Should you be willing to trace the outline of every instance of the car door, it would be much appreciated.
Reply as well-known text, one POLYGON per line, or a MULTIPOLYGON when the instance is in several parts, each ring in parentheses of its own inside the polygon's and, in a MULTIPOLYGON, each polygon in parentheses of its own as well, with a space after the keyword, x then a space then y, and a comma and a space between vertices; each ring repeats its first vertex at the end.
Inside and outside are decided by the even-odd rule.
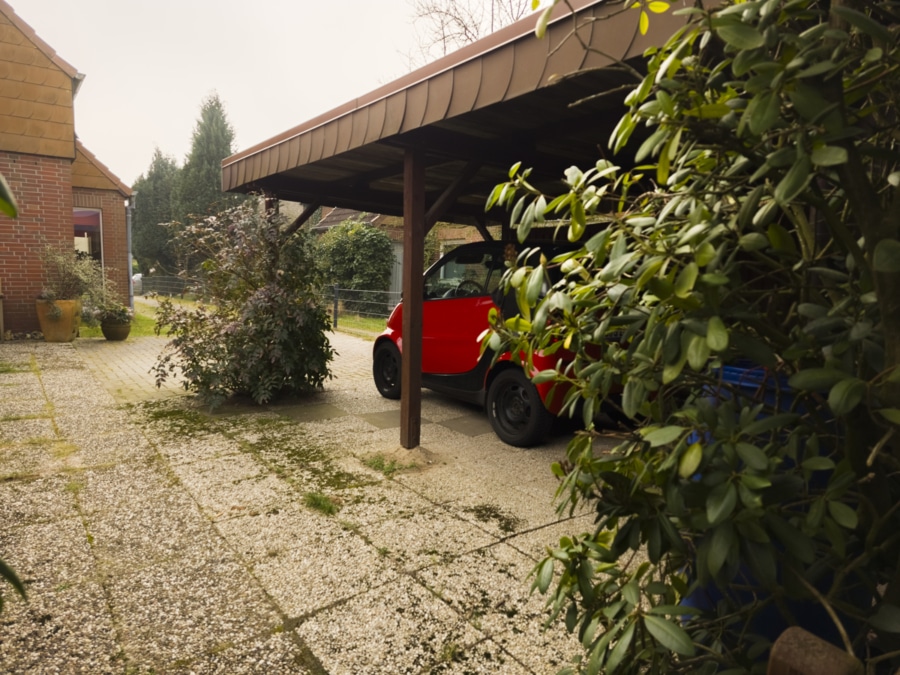
POLYGON ((479 336, 488 325, 487 315, 493 303, 490 293, 497 285, 502 274, 502 266, 498 269, 496 248, 486 244, 463 245, 443 257, 425 276, 425 290, 423 306, 423 372, 431 374, 458 374, 468 372, 476 367, 480 354, 479 336))

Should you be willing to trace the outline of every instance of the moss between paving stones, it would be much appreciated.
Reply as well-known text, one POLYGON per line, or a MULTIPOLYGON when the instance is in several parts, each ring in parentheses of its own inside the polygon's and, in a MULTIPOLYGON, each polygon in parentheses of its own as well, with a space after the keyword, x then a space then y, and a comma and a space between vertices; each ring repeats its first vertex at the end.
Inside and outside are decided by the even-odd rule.
POLYGON ((264 409, 256 408, 251 412, 231 410, 227 415, 210 414, 204 410, 193 407, 189 401, 179 398, 144 403, 136 406, 152 427, 155 434, 166 434, 178 438, 196 438, 217 434, 236 441, 242 451, 251 454, 272 472, 290 481, 301 482, 294 474, 299 471, 306 477, 311 477, 318 490, 338 490, 375 483, 371 477, 339 468, 333 459, 335 448, 315 444, 293 420, 272 414, 264 409))

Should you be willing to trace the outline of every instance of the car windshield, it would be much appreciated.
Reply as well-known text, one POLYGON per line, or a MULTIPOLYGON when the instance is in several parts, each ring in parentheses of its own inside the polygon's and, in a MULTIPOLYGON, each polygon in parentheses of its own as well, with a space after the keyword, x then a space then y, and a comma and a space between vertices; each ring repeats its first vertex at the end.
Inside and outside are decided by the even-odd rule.
POLYGON ((498 287, 504 271, 502 252, 490 247, 475 247, 463 246, 448 253, 426 273, 424 290, 426 299, 465 297, 490 294, 498 287))

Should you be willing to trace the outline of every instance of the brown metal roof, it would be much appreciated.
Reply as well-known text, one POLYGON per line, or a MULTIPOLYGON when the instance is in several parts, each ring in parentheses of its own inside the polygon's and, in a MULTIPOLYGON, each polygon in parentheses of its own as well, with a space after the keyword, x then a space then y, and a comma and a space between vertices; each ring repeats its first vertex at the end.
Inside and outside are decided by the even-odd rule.
POLYGON ((649 35, 639 34, 639 8, 600 0, 573 0, 574 15, 561 2, 543 40, 534 36, 535 14, 406 76, 223 161, 223 188, 228 191, 269 193, 281 199, 351 208, 376 213, 401 215, 403 202, 403 158, 406 147, 422 148, 426 158, 426 203, 431 204, 462 176, 471 176, 440 219, 464 223, 483 216, 485 200, 493 186, 505 178, 511 165, 518 161, 535 168, 532 181, 555 190, 563 170, 573 163, 588 167, 597 159, 622 111, 623 83, 635 84, 635 76, 615 64, 636 58, 685 20, 671 15, 682 3, 674 4, 668 13, 652 15, 649 35), (605 90, 610 94, 571 105, 605 90), (579 41, 570 37, 576 26, 579 41))

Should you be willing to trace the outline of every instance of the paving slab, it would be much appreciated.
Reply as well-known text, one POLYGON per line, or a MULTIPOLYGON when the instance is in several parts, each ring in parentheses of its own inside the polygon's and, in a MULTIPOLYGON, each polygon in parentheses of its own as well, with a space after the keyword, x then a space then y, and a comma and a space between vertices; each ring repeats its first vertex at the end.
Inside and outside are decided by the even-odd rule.
POLYGON ((0 619, 0 673, 173 673, 186 674, 499 673, 517 675, 555 673, 579 651, 577 641, 558 623, 546 630, 544 598, 531 594, 529 574, 549 547, 592 526, 591 513, 561 518, 552 502, 557 484, 549 465, 564 458, 567 435, 558 434, 541 447, 525 450, 500 443, 480 409, 424 391, 421 447, 409 451, 399 446, 400 403, 380 397, 371 382, 371 341, 335 332, 333 376, 317 394, 261 407, 237 399, 212 414, 174 380, 157 389, 150 370, 166 341, 155 338, 133 338, 120 343, 84 338, 66 346, 30 341, 0 343, 0 543, 0 554, 26 582, 28 603, 2 588, 6 604, 0 619))

